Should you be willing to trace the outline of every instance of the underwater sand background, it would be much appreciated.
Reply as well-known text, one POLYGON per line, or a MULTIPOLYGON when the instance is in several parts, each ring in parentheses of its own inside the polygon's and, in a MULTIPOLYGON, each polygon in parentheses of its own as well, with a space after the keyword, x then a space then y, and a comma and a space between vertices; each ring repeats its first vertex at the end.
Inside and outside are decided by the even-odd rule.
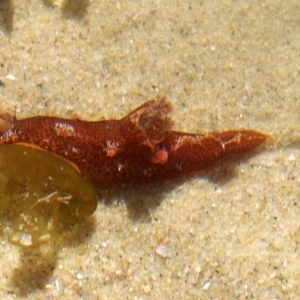
POLYGON ((251 128, 273 134, 273 138, 260 151, 239 159, 229 160, 204 174, 164 186, 139 190, 130 189, 100 190, 101 200, 95 214, 86 222, 75 226, 73 231, 57 237, 51 244, 38 250, 22 249, 12 245, 2 238, 0 245, 1 264, 0 287, 0 298, 55 299, 284 299, 296 299, 300 297, 300 162, 299 139, 300 102, 300 5, 298 1, 171 1, 79 1, 6 0, 0 2, 0 105, 2 111, 15 112, 18 118, 36 115, 79 116, 84 119, 120 118, 146 100, 159 95, 166 95, 174 105, 173 115, 176 130, 202 132, 232 128, 251 128))

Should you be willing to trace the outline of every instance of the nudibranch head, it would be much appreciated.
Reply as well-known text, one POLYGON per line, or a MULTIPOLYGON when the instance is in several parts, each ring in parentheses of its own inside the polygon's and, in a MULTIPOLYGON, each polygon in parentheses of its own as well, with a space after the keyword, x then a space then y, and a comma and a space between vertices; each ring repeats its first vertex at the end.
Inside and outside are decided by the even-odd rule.
POLYGON ((74 166, 65 160, 57 156, 42 150, 23 145, 11 144, 11 145, 0 145, 0 210, 3 214, 3 218, 11 225, 8 231, 9 239, 15 244, 27 246, 36 246, 49 239, 53 232, 73 223, 79 218, 87 216, 93 213, 97 206, 97 196, 94 188, 78 171, 74 166))
POLYGON ((9 131, 14 129, 14 123, 16 122, 16 118, 14 114, 1 114, 0 117, 0 134, 2 134, 9 131))

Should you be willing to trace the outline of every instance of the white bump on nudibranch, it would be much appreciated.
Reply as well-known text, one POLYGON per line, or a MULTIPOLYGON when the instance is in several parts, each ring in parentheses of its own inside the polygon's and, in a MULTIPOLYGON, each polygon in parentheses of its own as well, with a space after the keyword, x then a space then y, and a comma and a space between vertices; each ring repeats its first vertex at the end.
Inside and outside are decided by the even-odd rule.
POLYGON ((54 124, 54 129, 57 135, 62 136, 73 136, 75 132, 75 128, 71 125, 66 123, 59 123, 59 122, 54 124))
POLYGON ((114 157, 118 151, 119 144, 117 142, 113 141, 106 141, 106 145, 105 150, 107 154, 107 156, 112 157, 114 157))

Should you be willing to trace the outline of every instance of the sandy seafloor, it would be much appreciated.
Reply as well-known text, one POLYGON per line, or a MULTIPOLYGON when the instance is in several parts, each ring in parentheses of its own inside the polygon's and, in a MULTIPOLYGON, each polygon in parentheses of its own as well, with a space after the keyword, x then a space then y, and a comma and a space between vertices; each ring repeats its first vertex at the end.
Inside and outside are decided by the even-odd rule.
POLYGON ((251 128, 272 134, 272 139, 258 151, 251 155, 224 162, 204 174, 155 188, 103 190, 97 212, 87 221, 74 227, 73 231, 52 240, 52 244, 39 250, 23 249, 11 244, 3 237, 0 244, 1 267, 0 280, 0 298, 11 299, 292 299, 300 299, 300 149, 300 2, 295 0, 228 1, 100 1, 1 0, 0 5, 0 111, 15 112, 18 118, 40 115, 53 115, 67 117, 78 115, 83 119, 120 118, 145 101, 159 95, 166 95, 174 105, 175 129, 194 132, 204 132, 234 128, 251 128), (158 245, 166 246, 168 258, 164 258, 157 254, 158 245))

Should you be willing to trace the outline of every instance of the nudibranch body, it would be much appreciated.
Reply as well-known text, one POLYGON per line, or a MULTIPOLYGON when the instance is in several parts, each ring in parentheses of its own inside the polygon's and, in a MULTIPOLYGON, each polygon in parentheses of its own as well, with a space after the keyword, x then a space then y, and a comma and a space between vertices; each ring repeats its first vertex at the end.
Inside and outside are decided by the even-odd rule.
POLYGON ((0 123, 0 144, 24 144, 43 149, 63 158, 77 166, 83 176, 96 185, 124 184, 139 185, 159 183, 195 173, 212 166, 226 156, 238 154, 252 150, 257 147, 267 139, 268 135, 252 130, 233 130, 203 134, 193 134, 171 131, 172 122, 168 116, 171 107, 165 98, 161 97, 145 103, 123 118, 118 120, 108 120, 92 122, 75 119, 65 119, 54 117, 40 116, 17 120, 14 116, 2 116, 0 123))

